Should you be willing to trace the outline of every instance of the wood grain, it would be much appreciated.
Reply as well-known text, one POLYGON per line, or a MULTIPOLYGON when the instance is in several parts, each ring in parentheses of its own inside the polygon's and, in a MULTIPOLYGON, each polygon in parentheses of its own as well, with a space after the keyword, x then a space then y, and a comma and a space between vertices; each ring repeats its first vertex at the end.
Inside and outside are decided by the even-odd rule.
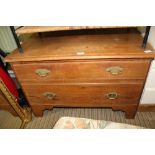
POLYGON ((18 77, 21 81, 37 81, 41 82, 54 81, 54 82, 59 81, 63 81, 61 82, 68 80, 68 81, 73 80, 79 81, 85 80, 90 81, 88 80, 96 79, 97 82, 99 80, 97 79, 104 80, 111 79, 115 80, 122 79, 145 79, 146 76, 149 68, 150 62, 150 60, 140 60, 136 59, 126 60, 127 59, 118 60, 112 59, 114 60, 108 60, 88 61, 83 61, 55 62, 51 62, 33 63, 17 64, 13 64, 13 66, 14 70, 18 77), (121 73, 117 75, 113 75, 109 72, 106 70, 110 67, 117 67, 115 66, 120 67, 123 69, 122 73, 121 73), (50 72, 47 75, 43 77, 35 73, 39 69, 45 69, 50 72), (24 69, 27 72, 23 72, 24 69))
MULTIPOLYGON (((16 30, 16 33, 19 34, 35 33, 42 32, 56 31, 73 30, 89 29, 96 29, 107 28, 105 29, 110 28, 129 28, 138 27, 138 26, 25 26, 23 27, 22 27, 16 30)), ((139 26, 139 28, 140 27, 142 26, 139 26)))
POLYGON ((47 84, 41 85, 38 84, 34 85, 35 84, 27 85, 29 84, 22 85, 26 93, 27 98, 28 98, 31 103, 31 105, 34 104, 50 104, 54 106, 77 106, 83 107, 82 106, 88 107, 92 106, 97 107, 102 107, 107 104, 113 105, 117 104, 121 105, 122 104, 137 104, 142 90, 143 84, 144 83, 140 83, 134 82, 133 84, 124 83, 124 84, 109 83, 109 84, 106 83, 98 84, 68 84, 45 85, 47 84), (114 99, 109 99, 105 96, 110 92, 115 92, 118 94, 118 98, 114 99), (47 96, 44 96, 44 93, 54 93, 56 97, 52 98, 48 98, 47 96))
MULTIPOLYGON (((125 112, 125 115, 126 119, 133 119, 135 116, 137 109, 138 105, 137 107, 137 104, 129 104, 121 105, 123 104, 119 105, 120 104, 116 105, 117 104, 113 105, 107 104, 103 106, 105 108, 112 108, 113 111, 121 111, 125 112)), ((49 110, 53 109, 53 106, 50 104, 43 104, 45 105, 38 104, 34 104, 32 105, 31 106, 31 107, 35 116, 38 117, 42 117, 43 115, 44 110, 47 109, 45 110, 49 110)), ((72 106, 68 106, 62 105, 64 106, 56 106, 59 107, 74 107, 72 106)), ((93 108, 95 106, 91 107, 93 106, 89 106, 89 108, 93 108)), ((98 107, 98 108, 102 108, 103 107, 98 107)), ((96 107, 97 108, 97 104, 96 107)))
POLYGON ((155 53, 154 52, 148 53, 143 52, 146 50, 152 50, 153 52, 153 48, 148 44, 147 48, 143 49, 141 46, 142 40, 143 40, 139 33, 130 33, 128 34, 117 34, 95 35, 76 35, 72 36, 52 37, 43 38, 35 37, 30 39, 24 43, 23 44, 24 53, 19 53, 19 51, 15 50, 12 54, 7 56, 5 59, 6 62, 14 62, 39 61, 70 60, 77 60, 81 59, 86 60, 95 59, 126 58, 149 58, 153 59, 155 57, 155 53))
POLYGON ((126 34, 80 35, 49 37, 41 37, 43 38, 34 37, 23 44, 24 49, 24 53, 20 53, 16 50, 4 59, 10 63, 18 79, 33 111, 36 116, 42 116, 43 110, 55 107, 110 107, 114 110, 120 110, 125 111, 127 118, 134 118, 139 104, 139 101, 149 68, 151 62, 155 56, 154 52, 145 54, 144 50, 153 50, 149 43, 146 49, 141 48, 142 38, 139 33, 130 33, 126 34), (123 68, 122 74, 115 75, 111 75, 107 70, 108 67, 113 67, 115 66, 123 68), (119 98, 112 100, 106 99, 104 95, 112 92, 116 92, 119 94, 119 98), (39 69, 45 69, 49 71, 48 75, 44 77, 40 77, 35 71, 39 69), (46 96, 48 92, 56 94, 52 99, 46 96))

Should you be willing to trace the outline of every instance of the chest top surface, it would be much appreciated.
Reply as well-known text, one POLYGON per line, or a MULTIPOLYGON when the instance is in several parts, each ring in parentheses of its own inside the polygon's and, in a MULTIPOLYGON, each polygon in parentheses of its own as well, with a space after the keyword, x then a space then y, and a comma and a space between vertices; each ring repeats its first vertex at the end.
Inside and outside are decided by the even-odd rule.
POLYGON ((18 49, 17 49, 12 53, 8 56, 6 57, 5 61, 8 62, 18 62, 39 61, 44 61, 59 60, 92 59, 106 59, 119 58, 117 59, 126 58, 149 58, 153 59, 155 56, 155 52, 154 52, 152 47, 148 44, 146 49, 145 47, 145 49, 141 47, 142 41, 143 39, 139 33, 131 33, 127 34, 119 34, 85 35, 75 35, 69 36, 49 37, 45 37, 41 38, 36 36, 29 39, 23 43, 23 45, 24 53, 19 53, 18 49), (146 53, 144 52, 147 50, 151 50, 153 52, 146 53))

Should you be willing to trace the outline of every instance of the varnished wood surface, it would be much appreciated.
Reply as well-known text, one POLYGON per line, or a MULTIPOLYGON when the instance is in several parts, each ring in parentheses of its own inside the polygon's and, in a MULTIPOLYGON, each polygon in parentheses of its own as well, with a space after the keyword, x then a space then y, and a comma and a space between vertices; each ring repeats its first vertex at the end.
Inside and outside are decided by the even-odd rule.
POLYGON ((155 56, 154 52, 145 54, 144 50, 153 50, 149 44, 146 49, 141 48, 142 38, 139 33, 131 33, 125 34, 121 34, 87 35, 59 36, 55 37, 32 38, 23 44, 24 49, 24 53, 19 53, 17 49, 4 60, 10 62, 31 106, 33 111, 36 116, 42 116, 43 110, 52 108, 56 106, 63 107, 110 107, 114 110, 121 110, 126 112, 126 118, 132 118, 135 116, 138 106, 143 87, 151 61, 155 56), (122 74, 112 75, 105 70, 109 67, 113 67, 115 66, 123 68, 122 74), (114 100, 111 100, 104 98, 106 93, 114 92, 117 91, 121 97, 114 100), (35 73, 37 69, 46 69, 50 71, 48 75, 44 77, 40 77, 35 73), (49 92, 56 93, 56 97, 52 100, 45 97, 43 94, 49 92))
MULTIPOLYGON (((35 33, 39 32, 43 32, 56 31, 70 30, 74 30, 87 29, 94 29, 109 28, 127 28, 134 27, 138 27, 139 26, 25 26, 23 27, 22 27, 16 30, 16 33, 19 34, 35 33)), ((140 25, 139 28, 140 27, 141 27, 140 25)))
POLYGON ((139 83, 135 82, 131 84, 125 83, 119 84, 115 83, 89 84, 84 84, 80 85, 74 84, 66 84, 52 85, 48 85, 44 84, 44 85, 35 84, 27 85, 29 84, 22 85, 26 94, 27 97, 31 103, 31 105, 34 104, 50 104, 54 106, 64 106, 62 105, 69 106, 87 106, 91 106, 98 107, 106 105, 106 104, 115 105, 120 104, 118 105, 125 104, 138 104, 139 97, 141 93, 143 85, 143 83, 139 83), (109 99, 105 96, 109 93, 113 93, 111 92, 115 92, 118 94, 118 98, 114 99, 109 99), (46 96, 44 96, 44 93, 54 93, 56 97, 50 98, 46 96))
MULTIPOLYGON (((121 110, 121 111, 125 112, 125 117, 128 119, 133 119, 135 116, 137 109, 137 104, 116 104, 118 105, 114 104, 116 105, 112 104, 114 105, 110 104, 105 104, 101 106, 102 105, 98 106, 96 103, 95 107, 100 108, 102 108, 102 106, 105 108, 112 108, 113 111, 117 111, 121 110)), ((47 109, 45 110, 49 109, 49 110, 53 109, 53 106, 50 104, 43 104, 45 105, 39 104, 35 104, 31 105, 31 107, 35 116, 40 117, 44 116, 43 115, 44 110, 47 109)), ((59 107, 75 107, 71 105, 68 106, 64 105, 62 105, 64 106, 60 105, 62 106, 56 106, 59 107)), ((89 105, 89 107, 87 104, 87 107, 93 108, 94 106, 89 105)), ((77 107, 76 105, 75 108, 77 107)), ((83 107, 82 105, 81 107, 83 107)))
POLYGON ((23 44, 24 53, 18 53, 20 52, 16 49, 13 53, 6 57, 5 61, 8 62, 36 61, 51 60, 67 60, 71 59, 75 60, 80 59, 100 59, 105 58, 103 59, 114 58, 155 58, 155 54, 154 52, 148 53, 143 52, 146 50, 153 50, 149 43, 146 49, 141 48, 142 40, 143 40, 139 33, 130 33, 126 34, 115 34, 95 35, 75 35, 71 36, 53 37, 41 38, 37 37, 30 39, 23 44))
POLYGON ((15 72, 20 80, 20 81, 49 82, 54 82, 58 81, 59 82, 68 81, 68 82, 72 81, 76 82, 89 81, 94 80, 94 82, 96 82, 100 80, 111 80, 109 79, 115 80, 122 79, 120 80, 126 79, 124 80, 140 79, 144 80, 147 74, 149 68, 150 62, 150 60, 141 60, 135 59, 129 60, 127 59, 117 60, 113 59, 115 60, 102 60, 94 61, 79 61, 73 62, 75 61, 63 62, 53 62, 31 63, 17 64, 13 64, 13 67, 15 72), (109 72, 107 72, 107 68, 112 67, 117 67, 115 66, 122 68, 122 73, 121 73, 117 75, 113 75, 109 72), (45 69, 49 71, 49 73, 45 76, 40 76, 35 72, 39 69, 45 69))

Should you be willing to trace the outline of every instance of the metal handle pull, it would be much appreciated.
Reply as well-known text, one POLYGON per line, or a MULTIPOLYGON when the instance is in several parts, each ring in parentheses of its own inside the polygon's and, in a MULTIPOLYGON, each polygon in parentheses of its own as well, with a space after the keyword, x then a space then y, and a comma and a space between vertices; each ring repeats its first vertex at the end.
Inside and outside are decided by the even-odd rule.
POLYGON ((47 92, 43 93, 43 96, 49 99, 54 99, 56 96, 56 94, 52 92, 47 92))
POLYGON ((50 70, 46 69, 38 69, 34 72, 37 74, 42 77, 43 77, 47 76, 50 72, 50 70))
POLYGON ((113 75, 118 75, 122 73, 123 72, 123 68, 122 68, 118 66, 112 66, 114 67, 110 67, 106 69, 106 71, 111 73, 113 75))
POLYGON ((113 100, 118 98, 119 96, 119 94, 115 92, 111 92, 105 95, 107 99, 113 100))

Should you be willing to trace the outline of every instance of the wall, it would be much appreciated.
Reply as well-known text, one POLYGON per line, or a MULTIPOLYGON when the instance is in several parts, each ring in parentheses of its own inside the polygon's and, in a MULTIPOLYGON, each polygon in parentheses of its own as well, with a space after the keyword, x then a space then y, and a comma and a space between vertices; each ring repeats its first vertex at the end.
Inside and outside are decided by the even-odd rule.
POLYGON ((153 26, 152 28, 151 26, 150 34, 148 40, 149 42, 153 47, 155 50, 155 26, 153 26))
MULTIPOLYGON (((142 95, 140 102, 140 104, 155 104, 155 84, 154 80, 155 74, 155 60, 153 61, 148 74, 144 89, 142 95)), ((150 32, 149 36, 148 41, 153 47, 155 50, 155 26, 152 26, 150 32)), ((139 29, 139 30, 142 34, 144 36, 145 29, 139 29)))
POLYGON ((17 48, 16 44, 11 31, 9 27, 7 26, 0 26, 0 47, 3 51, 11 53, 9 52, 11 52, 15 49, 17 48))

